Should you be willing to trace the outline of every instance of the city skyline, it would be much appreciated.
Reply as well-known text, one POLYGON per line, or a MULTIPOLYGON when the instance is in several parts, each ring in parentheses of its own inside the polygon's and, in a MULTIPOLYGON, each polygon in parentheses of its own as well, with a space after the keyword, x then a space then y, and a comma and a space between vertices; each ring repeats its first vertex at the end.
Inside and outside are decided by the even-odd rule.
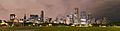
POLYGON ((21 18, 25 15, 23 14, 27 14, 28 18, 30 14, 36 14, 40 15, 41 14, 41 10, 44 10, 45 12, 45 16, 49 17, 53 17, 53 18, 58 16, 62 16, 67 14, 74 13, 74 8, 79 8, 81 10, 86 10, 90 11, 93 15, 98 16, 105 16, 116 17, 120 18, 119 15, 120 15, 119 12, 120 10, 118 5, 120 5, 119 3, 120 1, 118 0, 113 0, 115 1, 111 0, 0 0, 0 12, 1 16, 0 14, 0 19, 9 19, 9 14, 13 13, 17 15, 16 16, 19 18, 21 18))
POLYGON ((120 29, 120 0, 0 0, 0 31, 119 31, 120 29))

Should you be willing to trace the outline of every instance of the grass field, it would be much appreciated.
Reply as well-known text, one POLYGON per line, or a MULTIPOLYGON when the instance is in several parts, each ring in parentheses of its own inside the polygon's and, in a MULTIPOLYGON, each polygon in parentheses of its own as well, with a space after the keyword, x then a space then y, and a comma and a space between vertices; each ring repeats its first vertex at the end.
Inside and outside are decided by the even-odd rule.
POLYGON ((23 27, 25 28, 20 27, 14 28, 16 27, 10 27, 8 28, 0 28, 0 31, 120 31, 120 28, 118 27, 23 27))

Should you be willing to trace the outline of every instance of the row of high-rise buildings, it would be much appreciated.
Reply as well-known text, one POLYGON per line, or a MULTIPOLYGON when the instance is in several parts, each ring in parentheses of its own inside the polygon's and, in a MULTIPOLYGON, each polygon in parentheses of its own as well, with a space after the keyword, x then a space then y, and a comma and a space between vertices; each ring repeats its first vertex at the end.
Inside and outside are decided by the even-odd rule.
POLYGON ((22 19, 17 19, 16 15, 14 14, 10 14, 10 20, 8 21, 13 22, 13 25, 17 23, 28 23, 32 22, 34 24, 47 23, 57 23, 57 24, 61 23, 69 25, 70 24, 76 25, 85 26, 87 27, 91 24, 106 24, 107 22, 106 18, 98 19, 96 21, 96 17, 95 19, 94 16, 90 13, 87 12, 87 10, 79 10, 79 8, 75 8, 74 10, 75 12, 71 14, 67 15, 63 17, 56 17, 56 19, 54 20, 51 18, 45 18, 44 11, 41 11, 41 15, 40 16, 38 15, 32 15, 34 14, 30 15, 30 17, 28 19, 25 13, 24 16, 22 19))
POLYGON ((10 21, 12 21, 16 19, 19 20, 26 21, 35 20, 40 22, 44 22, 44 11, 41 11, 41 15, 39 16, 40 15, 31 14, 29 18, 26 17, 26 14, 24 14, 24 17, 20 19, 17 19, 16 15, 14 14, 10 14, 10 21))
POLYGON ((65 18, 66 18, 64 22, 66 24, 71 24, 78 25, 79 24, 81 26, 88 26, 90 24, 88 20, 89 19, 88 15, 89 15, 86 10, 79 10, 79 8, 75 8, 75 12, 72 14, 66 16, 65 18))
POLYGON ((103 18, 97 19, 90 13, 86 10, 79 10, 79 8, 75 8, 75 10, 74 8, 75 12, 71 14, 65 16, 61 18, 57 18, 58 22, 60 23, 69 24, 78 25, 79 24, 81 26, 88 26, 92 24, 107 24, 109 22, 105 19, 108 19, 104 17, 103 18))

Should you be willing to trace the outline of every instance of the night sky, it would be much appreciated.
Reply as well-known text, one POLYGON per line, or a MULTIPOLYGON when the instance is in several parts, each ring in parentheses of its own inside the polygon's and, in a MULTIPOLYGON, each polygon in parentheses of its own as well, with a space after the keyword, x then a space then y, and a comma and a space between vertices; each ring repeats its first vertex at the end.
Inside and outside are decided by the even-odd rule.
POLYGON ((116 18, 120 18, 120 0, 0 0, 0 12, 1 16, 0 14, 0 19, 9 19, 9 14, 14 13, 16 14, 18 18, 23 18, 21 17, 25 14, 27 14, 28 17, 30 14, 36 14, 40 15, 40 11, 43 10, 45 11, 45 16, 48 17, 52 17, 53 18, 59 16, 63 16, 74 12, 74 8, 79 8, 81 10, 86 10, 93 14, 93 15, 97 17, 102 16, 107 16, 116 18))

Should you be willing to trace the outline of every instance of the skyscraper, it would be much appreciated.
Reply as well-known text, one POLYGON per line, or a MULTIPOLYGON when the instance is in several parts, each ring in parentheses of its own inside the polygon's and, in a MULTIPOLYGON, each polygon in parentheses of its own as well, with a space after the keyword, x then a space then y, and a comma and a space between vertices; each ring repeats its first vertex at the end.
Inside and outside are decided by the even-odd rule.
POLYGON ((44 11, 41 11, 41 21, 44 22, 45 22, 44 19, 44 11))
POLYGON ((25 24, 24 24, 26 21, 26 14, 24 14, 23 26, 25 26, 25 24))
POLYGON ((87 18, 88 14, 86 10, 81 10, 80 13, 80 22, 81 26, 86 27, 88 26, 88 16, 87 18))
POLYGON ((79 8, 75 8, 75 12, 77 21, 76 23, 79 23, 80 21, 80 17, 79 8))

